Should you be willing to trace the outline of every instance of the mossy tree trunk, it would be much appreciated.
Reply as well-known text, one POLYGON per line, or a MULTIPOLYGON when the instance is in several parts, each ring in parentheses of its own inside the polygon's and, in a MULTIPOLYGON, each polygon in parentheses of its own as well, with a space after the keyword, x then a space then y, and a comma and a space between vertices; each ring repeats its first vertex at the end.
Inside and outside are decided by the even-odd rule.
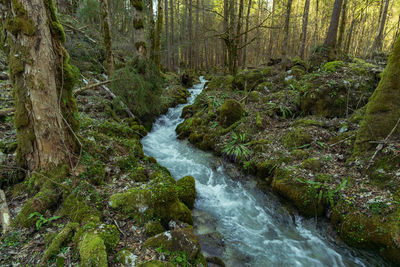
POLYGON ((400 38, 398 38, 388 62, 388 64, 382 76, 382 78, 377 88, 369 100, 364 118, 360 126, 355 145, 354 154, 360 156, 372 149, 374 149, 377 143, 385 139, 391 132, 391 138, 397 139, 400 138, 400 125, 396 124, 400 117, 400 38))
POLYGON ((107 71, 109 76, 112 76, 111 75, 114 70, 114 59, 112 47, 112 42, 111 33, 110 22, 109 9, 108 0, 100 0, 102 17, 103 23, 103 33, 104 43, 106 51, 107 71))
POLYGON ((73 68, 69 64, 69 55, 63 47, 65 35, 62 27, 56 16, 56 11, 53 0, 14 0, 1 2, 4 16, 3 24, 6 31, 6 39, 9 55, 10 77, 14 88, 15 106, 15 124, 18 139, 17 160, 21 167, 30 171, 39 170, 45 170, 66 163, 71 163, 75 160, 73 156, 78 147, 74 133, 79 127, 77 107, 72 92, 75 80, 73 68))
POLYGON ((288 0, 286 10, 286 14, 284 28, 284 36, 282 46, 282 69, 284 69, 285 71, 288 62, 287 53, 289 42, 289 33, 290 19, 292 4, 292 0, 288 0))
POLYGON ((155 61, 154 61, 157 67, 160 68, 161 64, 161 35, 163 20, 162 6, 162 2, 163 1, 159 0, 157 2, 157 17, 155 33, 155 47, 154 51, 155 55, 155 61))
POLYGON ((146 59, 147 49, 145 36, 144 29, 143 13, 144 5, 143 0, 130 0, 131 5, 134 9, 133 24, 133 34, 135 51, 135 55, 142 59, 146 59))

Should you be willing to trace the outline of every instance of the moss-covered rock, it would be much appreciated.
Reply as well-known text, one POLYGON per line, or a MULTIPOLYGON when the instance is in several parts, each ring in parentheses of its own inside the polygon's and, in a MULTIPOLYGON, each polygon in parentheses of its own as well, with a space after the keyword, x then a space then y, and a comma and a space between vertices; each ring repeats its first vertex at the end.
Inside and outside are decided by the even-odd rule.
POLYGON ((323 67, 322 68, 323 71, 330 72, 336 72, 338 68, 342 67, 344 64, 344 62, 342 61, 333 61, 325 63, 323 67))
POLYGON ((219 111, 220 115, 219 116, 219 121, 220 125, 226 128, 230 126, 241 119, 243 111, 243 109, 240 103, 235 100, 231 99, 229 99, 224 102, 219 111))
POLYGON ((150 221, 146 223, 144 227, 145 228, 145 232, 146 236, 151 237, 161 233, 164 232, 164 228, 163 227, 159 221, 150 221))
POLYGON ((130 251, 126 249, 121 249, 117 254, 117 259, 119 263, 124 265, 125 266, 134 266, 135 264, 136 255, 135 255, 130 251))
POLYGON ((103 163, 97 160, 94 160, 88 165, 87 170, 87 175, 90 181, 95 185, 99 185, 104 182, 105 174, 103 163))
POLYGON ((140 166, 138 167, 137 167, 130 172, 129 177, 132 180, 136 182, 144 182, 149 180, 149 178, 145 169, 141 166, 140 166))
POLYGON ((101 212, 94 208, 88 205, 86 201, 81 197, 80 197, 73 193, 72 192, 69 196, 64 199, 61 210, 61 214, 69 218, 74 222, 86 222, 90 221, 94 218, 98 218, 101 216, 101 212))
POLYGON ((305 129, 301 127, 297 127, 292 129, 282 137, 282 144, 288 149, 292 149, 301 147, 307 144, 310 144, 312 140, 311 136, 307 133, 305 129))
POLYGON ((78 248, 79 246, 79 251, 81 263, 81 266, 86 267, 108 267, 106 247, 103 240, 100 236, 92 232, 88 232, 83 235, 82 239, 79 243, 78 248))
POLYGON ((258 102, 260 99, 260 95, 258 91, 253 91, 249 93, 248 97, 248 101, 251 102, 258 102))
POLYGON ((140 267, 175 267, 175 265, 169 262, 162 261, 156 260, 155 260, 147 262, 143 263, 141 263, 137 266, 140 267))
POLYGON ((194 209, 194 203, 197 195, 195 185, 195 179, 191 176, 185 176, 177 181, 178 198, 190 209, 194 209))
POLYGON ((161 246, 162 250, 173 252, 185 252, 190 263, 195 263, 201 254, 200 244, 198 239, 196 235, 194 234, 192 229, 188 228, 184 228, 176 230, 168 231, 150 238, 146 240, 144 246, 147 247, 158 248, 161 246))
POLYGON ((301 165, 302 167, 309 170, 316 171, 320 170, 320 169, 322 165, 321 161, 317 158, 310 158, 305 160, 301 163, 301 165))

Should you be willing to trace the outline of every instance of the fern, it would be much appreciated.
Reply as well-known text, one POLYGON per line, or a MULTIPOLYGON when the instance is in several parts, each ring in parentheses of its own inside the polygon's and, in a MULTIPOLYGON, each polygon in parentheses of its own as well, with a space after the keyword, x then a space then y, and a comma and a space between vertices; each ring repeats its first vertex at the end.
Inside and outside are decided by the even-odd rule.
POLYGON ((242 160, 246 160, 250 156, 251 152, 247 147, 249 143, 246 143, 246 139, 247 139, 245 134, 237 134, 233 131, 232 137, 232 141, 227 144, 224 148, 223 151, 224 155, 233 160, 234 161, 242 160))

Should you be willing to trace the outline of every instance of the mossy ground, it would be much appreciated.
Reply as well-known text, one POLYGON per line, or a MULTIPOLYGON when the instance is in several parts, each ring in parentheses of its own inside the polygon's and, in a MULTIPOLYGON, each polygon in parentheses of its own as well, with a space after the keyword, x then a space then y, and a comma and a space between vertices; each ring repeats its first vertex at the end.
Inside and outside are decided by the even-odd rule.
POLYGON ((341 230, 340 236, 347 242, 356 246, 356 239, 364 238, 363 245, 368 244, 372 247, 380 249, 383 256, 399 264, 394 252, 399 253, 400 247, 397 239, 400 229, 396 215, 399 208, 400 185, 398 152, 399 144, 392 144, 379 154, 373 165, 367 171, 365 161, 352 161, 354 143, 362 114, 366 111, 363 107, 379 81, 379 73, 382 68, 358 59, 352 61, 329 62, 319 68, 313 68, 293 62, 293 68, 301 67, 303 73, 283 72, 273 66, 268 70, 250 71, 254 73, 263 73, 253 85, 254 75, 247 71, 242 72, 238 77, 226 76, 208 77, 211 79, 192 105, 184 109, 182 116, 186 120, 176 128, 179 138, 188 138, 191 143, 204 150, 212 150, 215 154, 234 161, 245 172, 253 174, 267 182, 276 193, 288 199, 306 216, 329 216, 340 206, 340 211, 333 223, 341 230), (228 127, 221 125, 220 117, 221 106, 229 99, 235 100, 243 106, 243 117, 228 127), (351 235, 354 229, 345 225, 341 227, 345 221, 343 214, 354 214, 357 210, 357 216, 352 216, 354 225, 367 221, 373 224, 371 231, 379 230, 388 233, 376 242, 376 236, 360 231, 357 237, 351 235), (371 221, 371 216, 381 216, 390 223, 371 221), (239 84, 252 84, 246 90, 239 84))

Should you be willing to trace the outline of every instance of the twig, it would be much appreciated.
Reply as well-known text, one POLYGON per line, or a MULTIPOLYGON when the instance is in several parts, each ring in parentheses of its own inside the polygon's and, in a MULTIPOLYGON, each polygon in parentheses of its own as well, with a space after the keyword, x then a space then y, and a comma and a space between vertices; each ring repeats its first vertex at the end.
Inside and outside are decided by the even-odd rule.
POLYGON ((126 235, 120 228, 116 220, 114 219, 113 218, 114 223, 121 234, 125 235, 124 236, 125 238, 126 235))
POLYGON ((330 147, 332 147, 349 139, 353 137, 354 136, 356 135, 354 134, 351 135, 346 138, 339 141, 335 143, 330 145, 330 147))
POLYGON ((72 26, 66 23, 63 23, 63 26, 65 26, 70 29, 79 33, 80 33, 86 37, 86 39, 87 39, 94 44, 97 44, 97 41, 90 37, 83 31, 72 26))
POLYGON ((89 84, 86 86, 76 90, 74 93, 75 97, 77 95, 79 95, 88 90, 103 85, 113 82, 115 80, 106 80, 106 81, 94 83, 95 84, 89 84))

